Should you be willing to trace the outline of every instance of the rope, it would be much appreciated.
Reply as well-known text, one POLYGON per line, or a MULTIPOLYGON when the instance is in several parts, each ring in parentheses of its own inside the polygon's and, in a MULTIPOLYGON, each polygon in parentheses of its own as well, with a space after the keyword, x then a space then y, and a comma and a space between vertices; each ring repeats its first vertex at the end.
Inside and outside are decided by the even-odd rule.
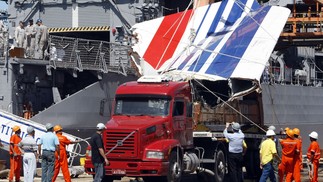
POLYGON ((250 122, 263 131, 266 132, 266 130, 264 129, 256 123, 254 122, 243 114, 236 109, 230 105, 225 101, 222 99, 209 89, 200 82, 198 80, 194 79, 197 83, 201 85, 202 87, 208 91, 213 95, 219 99, 225 104, 230 107, 230 108, 236 112, 244 118, 250 122))
MULTIPOLYGON (((81 156, 79 157, 84 157, 87 155, 85 154, 81 154, 82 148, 80 144, 81 143, 75 143, 74 145, 76 146, 72 149, 74 150, 68 153, 70 153, 69 163, 69 167, 72 167, 73 165, 73 164, 75 157, 81 156)), ((91 138, 90 137, 83 139, 79 140, 80 142, 83 141, 87 143, 89 146, 89 142, 86 140, 88 140, 91 138)))
POLYGON ((113 150, 119 146, 122 146, 124 141, 126 140, 136 132, 135 130, 133 131, 127 136, 121 140, 121 143, 117 142, 114 147, 112 147, 109 151, 104 154, 107 155, 113 151, 113 150))

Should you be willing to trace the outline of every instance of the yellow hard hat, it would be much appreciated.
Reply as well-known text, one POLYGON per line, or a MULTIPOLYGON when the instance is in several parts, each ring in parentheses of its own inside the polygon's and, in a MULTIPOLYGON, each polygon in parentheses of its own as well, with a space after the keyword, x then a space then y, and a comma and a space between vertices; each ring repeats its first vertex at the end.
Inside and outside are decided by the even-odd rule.
POLYGON ((294 134, 299 136, 300 134, 300 130, 298 128, 294 128, 293 130, 294 134))
POLYGON ((291 130, 289 129, 291 128, 287 127, 283 130, 286 132, 288 131, 286 130, 291 130))
POLYGON ((63 130, 62 126, 61 125, 57 125, 54 127, 54 131, 57 132, 63 130))
POLYGON ((286 131, 287 136, 288 136, 293 139, 294 138, 294 134, 293 130, 290 129, 286 131))
POLYGON ((20 127, 16 125, 12 127, 13 132, 18 132, 16 131, 20 130, 20 127))

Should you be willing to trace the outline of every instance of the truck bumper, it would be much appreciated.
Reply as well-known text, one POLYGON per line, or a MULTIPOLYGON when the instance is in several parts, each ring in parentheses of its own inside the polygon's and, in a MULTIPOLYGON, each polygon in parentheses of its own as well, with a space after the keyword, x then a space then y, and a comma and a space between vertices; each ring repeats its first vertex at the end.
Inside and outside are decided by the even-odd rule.
MULTIPOLYGON (((139 161, 141 162, 127 161, 117 161, 109 160, 110 164, 109 166, 105 166, 105 171, 106 175, 125 176, 166 176, 168 172, 168 170, 169 162, 147 162, 139 161)), ((85 161, 85 171, 89 174, 94 174, 94 167, 91 161, 85 161)))

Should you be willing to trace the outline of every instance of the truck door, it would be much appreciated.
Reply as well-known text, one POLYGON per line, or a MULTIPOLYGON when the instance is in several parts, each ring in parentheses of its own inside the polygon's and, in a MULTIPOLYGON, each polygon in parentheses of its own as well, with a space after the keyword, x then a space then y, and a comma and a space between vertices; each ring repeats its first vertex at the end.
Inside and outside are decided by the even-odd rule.
POLYGON ((185 125, 185 118, 184 111, 185 107, 184 100, 175 100, 174 102, 172 114, 173 118, 172 125, 173 125, 174 139, 176 139, 180 141, 181 145, 185 145, 186 144, 185 130, 186 126, 185 125))

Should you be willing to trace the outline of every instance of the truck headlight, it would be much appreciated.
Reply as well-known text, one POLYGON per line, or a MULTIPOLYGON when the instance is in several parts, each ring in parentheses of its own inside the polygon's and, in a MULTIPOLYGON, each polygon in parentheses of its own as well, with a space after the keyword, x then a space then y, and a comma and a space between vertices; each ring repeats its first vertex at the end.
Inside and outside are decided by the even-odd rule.
POLYGON ((146 158, 149 159, 164 159, 164 155, 163 152, 155 151, 148 151, 146 155, 146 158))

